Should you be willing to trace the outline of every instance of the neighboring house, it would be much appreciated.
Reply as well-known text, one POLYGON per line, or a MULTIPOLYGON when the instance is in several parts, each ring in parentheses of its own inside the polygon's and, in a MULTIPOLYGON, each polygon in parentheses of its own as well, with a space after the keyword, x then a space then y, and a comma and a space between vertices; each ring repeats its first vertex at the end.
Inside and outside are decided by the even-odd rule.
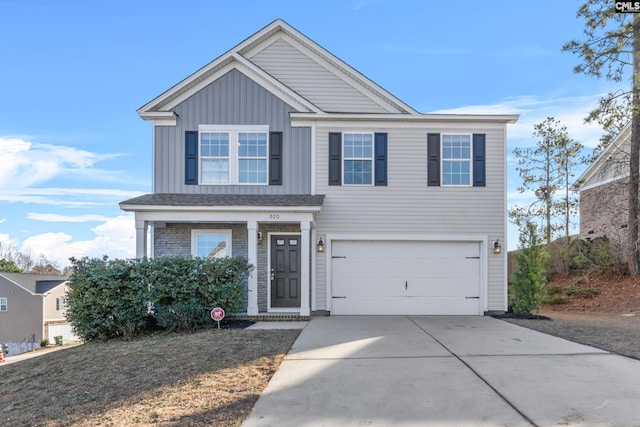
POLYGON ((55 336, 63 336, 64 340, 69 341, 79 339, 73 334, 71 326, 65 317, 66 301, 66 276, 13 273, 0 272, 0 342, 11 342, 32 341, 39 344, 42 339, 47 339, 53 344, 55 336))
MULTIPOLYGON (((121 209, 136 213, 137 257, 241 255, 256 267, 248 281, 248 316, 308 316, 312 314, 476 314, 507 310, 506 253, 494 254, 494 246, 506 241, 506 202, 505 161, 507 124, 516 122, 518 115, 421 114, 281 20, 275 21, 140 108, 137 114, 153 123, 153 193, 122 202, 121 209)), ((424 85, 438 85, 425 74, 424 85)))
POLYGON ((573 187, 580 191, 580 238, 587 240, 603 237, 608 239, 613 255, 620 261, 625 261, 630 247, 628 240, 628 189, 627 185, 629 181, 629 151, 631 139, 631 128, 630 123, 615 137, 601 154, 584 172, 578 179, 573 187))

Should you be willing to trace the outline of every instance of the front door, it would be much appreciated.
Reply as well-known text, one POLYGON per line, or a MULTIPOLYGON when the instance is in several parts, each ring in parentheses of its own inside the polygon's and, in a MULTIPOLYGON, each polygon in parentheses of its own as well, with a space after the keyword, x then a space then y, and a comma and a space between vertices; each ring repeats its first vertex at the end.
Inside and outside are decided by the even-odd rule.
POLYGON ((301 277, 300 268, 301 264, 300 257, 300 236, 294 235, 278 235, 272 236, 271 243, 271 308, 299 308, 301 303, 300 292, 300 286, 301 277))

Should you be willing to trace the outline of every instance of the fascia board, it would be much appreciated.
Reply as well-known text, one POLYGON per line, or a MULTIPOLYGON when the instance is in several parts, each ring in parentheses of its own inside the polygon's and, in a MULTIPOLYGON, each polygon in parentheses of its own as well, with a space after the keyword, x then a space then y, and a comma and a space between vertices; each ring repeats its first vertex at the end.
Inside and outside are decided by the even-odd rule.
POLYGON ((163 210, 159 211, 139 211, 134 214, 137 221, 169 222, 185 222, 194 223, 198 222, 241 223, 249 221, 276 223, 287 223, 304 221, 309 222, 313 222, 314 218, 314 212, 286 211, 277 210, 265 212, 266 211, 255 211, 257 212, 243 210, 237 211, 218 211, 220 212, 199 210, 187 211, 174 211, 163 210), (273 217, 275 212, 278 218, 273 217))
POLYGON ((179 206, 157 205, 137 205, 119 204, 120 208, 125 211, 132 212, 193 212, 197 211, 206 212, 312 212, 321 212, 322 206, 179 206))
POLYGON ((292 122, 316 122, 321 121, 338 122, 351 121, 349 122, 368 121, 382 121, 412 123, 445 122, 499 123, 512 124, 517 122, 519 115, 487 115, 465 114, 420 114, 416 115, 410 114, 362 114, 340 113, 325 113, 317 114, 298 112, 292 112, 290 115, 292 122))

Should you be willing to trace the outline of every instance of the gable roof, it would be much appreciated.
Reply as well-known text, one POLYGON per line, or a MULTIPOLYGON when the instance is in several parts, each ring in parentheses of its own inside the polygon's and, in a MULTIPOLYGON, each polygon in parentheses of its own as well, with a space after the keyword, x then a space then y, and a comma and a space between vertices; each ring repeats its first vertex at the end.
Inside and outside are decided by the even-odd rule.
POLYGON ((351 112, 399 114, 419 114, 412 108, 298 31, 282 20, 278 19, 138 109, 138 113, 143 119, 165 121, 167 125, 175 121, 176 117, 172 110, 175 106, 231 70, 237 69, 282 99, 300 112, 314 113, 351 112), (327 94, 326 84, 333 88, 333 92, 327 94), (319 89, 317 81, 325 83, 319 89), (279 65, 286 63, 285 68, 279 65))
POLYGON ((39 294, 44 294, 50 291, 56 287, 66 282, 68 278, 66 276, 52 275, 42 275, 34 274, 14 273, 0 272, 0 276, 29 292, 34 295, 39 294))
POLYGON ((597 158, 592 162, 576 181, 573 187, 578 190, 585 190, 591 188, 624 178, 630 175, 627 167, 619 168, 620 164, 621 156, 624 157, 625 150, 631 141, 631 123, 628 123, 597 158))

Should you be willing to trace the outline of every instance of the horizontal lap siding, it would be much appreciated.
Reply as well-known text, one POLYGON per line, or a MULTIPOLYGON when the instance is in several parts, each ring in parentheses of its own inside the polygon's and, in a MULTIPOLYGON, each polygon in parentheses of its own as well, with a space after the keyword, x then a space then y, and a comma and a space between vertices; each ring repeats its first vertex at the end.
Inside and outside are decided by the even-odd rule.
POLYGON ((177 126, 155 126, 154 179, 154 192, 160 193, 277 194, 310 194, 311 186, 311 178, 308 172, 311 167, 311 128, 290 128, 289 113, 295 110, 235 69, 228 73, 178 105, 174 111, 178 114, 177 126), (283 131, 283 185, 276 186, 258 185, 184 185, 184 135, 186 130, 198 130, 199 124, 230 125, 269 125, 269 131, 283 131))
POLYGON ((387 112, 372 100, 341 79, 282 38, 256 54, 249 59, 264 70, 324 111, 335 112, 382 113, 387 112))
MULTIPOLYGON (((502 243, 505 239, 504 125, 477 125, 433 125, 400 130, 379 127, 344 127, 350 131, 388 132, 388 186, 381 187, 328 186, 328 133, 342 131, 342 129, 317 127, 317 193, 326 195, 322 210, 317 216, 317 232, 320 237, 328 233, 373 234, 405 234, 410 235, 429 234, 486 235, 491 239, 499 238, 502 243), (427 187, 427 133, 486 133, 486 187, 446 188, 448 187, 427 187)), ((488 248, 488 310, 504 310, 505 277, 504 266, 505 256, 492 254, 492 248, 488 248)), ((318 275, 324 274, 324 265, 318 267, 318 275)), ((325 276, 317 278, 320 284, 325 283, 325 276)), ((327 261, 323 257, 318 257, 319 265, 327 261)))

